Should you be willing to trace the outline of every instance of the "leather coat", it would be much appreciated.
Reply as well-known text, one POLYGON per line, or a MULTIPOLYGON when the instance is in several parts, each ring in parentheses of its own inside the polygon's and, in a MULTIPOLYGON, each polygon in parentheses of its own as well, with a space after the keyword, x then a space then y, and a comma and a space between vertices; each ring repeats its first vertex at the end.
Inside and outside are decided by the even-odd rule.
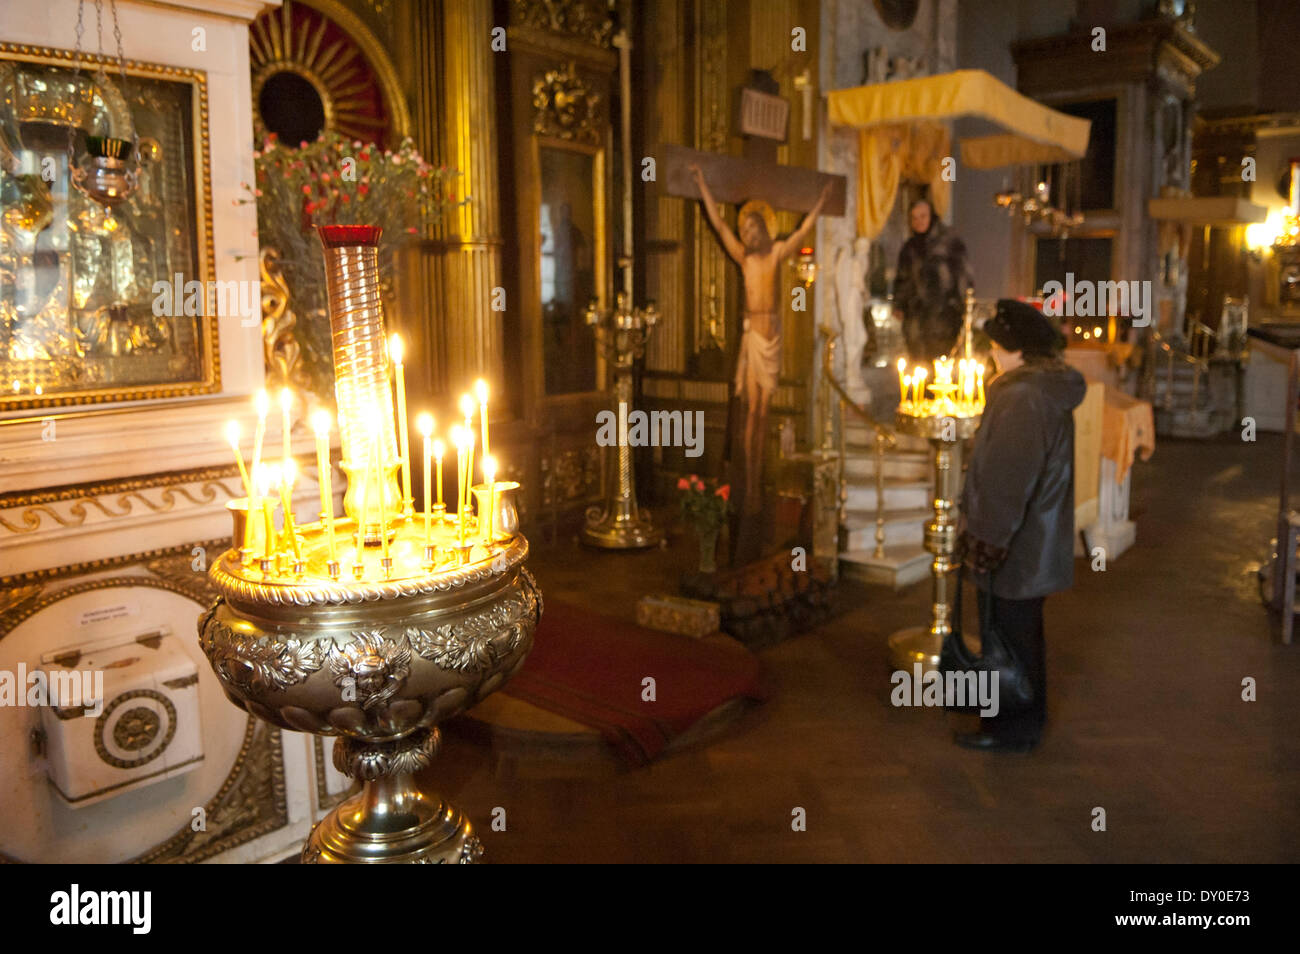
MULTIPOLYGON (((966 535, 994 549, 1006 549, 1006 559, 992 574, 994 594, 1005 599, 1031 599, 1069 588, 1073 581, 1074 497, 1073 486, 1074 442, 1073 410, 1082 400, 1087 389, 1082 375, 1059 358, 1029 358, 1024 365, 994 378, 987 387, 985 412, 973 442, 961 503, 966 535)), ((988 575, 976 574, 977 585, 987 590, 988 575)))

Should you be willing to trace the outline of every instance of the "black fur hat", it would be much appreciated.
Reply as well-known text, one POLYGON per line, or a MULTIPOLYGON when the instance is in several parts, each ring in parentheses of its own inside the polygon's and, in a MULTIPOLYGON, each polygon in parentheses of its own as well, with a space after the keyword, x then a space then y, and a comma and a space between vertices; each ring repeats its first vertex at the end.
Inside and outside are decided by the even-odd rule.
POLYGON ((1064 349, 1067 340, 1051 320, 1029 304, 1013 299, 999 299, 995 316, 984 323, 983 329, 990 339, 1005 351, 1032 354, 1052 355, 1064 349))

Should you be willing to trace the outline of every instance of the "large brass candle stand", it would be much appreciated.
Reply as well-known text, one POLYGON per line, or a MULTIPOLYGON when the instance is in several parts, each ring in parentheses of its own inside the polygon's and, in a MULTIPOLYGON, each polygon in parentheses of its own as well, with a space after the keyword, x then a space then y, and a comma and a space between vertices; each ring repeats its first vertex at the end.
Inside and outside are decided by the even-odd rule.
POLYGON ((892 668, 910 672, 917 662, 926 670, 937 667, 943 641, 952 630, 952 582, 962 470, 962 446, 977 430, 984 403, 982 365, 968 357, 961 360, 959 381, 953 382, 954 365, 950 358, 933 361, 934 384, 925 384, 930 367, 920 368, 909 375, 903 365, 899 367, 901 398, 895 425, 900 432, 928 439, 934 455, 933 517, 925 527, 925 549, 933 556, 931 616, 929 625, 905 628, 888 637, 892 668))
MULTIPOLYGON (((429 765, 439 748, 439 724, 502 686, 525 663, 542 610, 541 595, 525 566, 529 544, 518 531, 513 484, 492 484, 487 512, 471 515, 466 485, 474 475, 462 472, 455 515, 426 499, 427 513, 406 511, 395 476, 403 466, 393 435, 393 412, 374 262, 379 230, 337 225, 324 229, 343 470, 350 476, 344 516, 334 517, 332 497, 323 482, 322 515, 316 522, 298 524, 291 518, 291 494, 282 486, 283 524, 278 530, 273 519, 275 497, 264 489, 236 513, 233 545, 212 564, 209 575, 220 596, 199 620, 199 642, 231 702, 280 728, 336 737, 333 760, 339 770, 363 782, 361 791, 334 808, 312 831, 303 850, 304 863, 463 863, 478 860, 483 848, 465 815, 416 781, 415 773, 429 765), (260 533, 244 534, 244 514, 258 521, 260 533)), ((317 454, 328 468, 327 418, 320 418, 317 454)))
MULTIPOLYGON (((622 434, 615 449, 616 479, 603 504, 588 508, 581 537, 585 544, 611 549, 634 549, 657 545, 663 536, 647 515, 641 512, 636 496, 632 452, 622 434)), ((599 346, 615 370, 615 413, 620 422, 626 421, 632 410, 634 364, 644 353, 646 342, 659 318, 653 302, 643 309, 631 307, 629 294, 621 291, 617 297, 617 306, 611 314, 603 314, 594 301, 587 309, 586 321, 595 331, 599 346)))

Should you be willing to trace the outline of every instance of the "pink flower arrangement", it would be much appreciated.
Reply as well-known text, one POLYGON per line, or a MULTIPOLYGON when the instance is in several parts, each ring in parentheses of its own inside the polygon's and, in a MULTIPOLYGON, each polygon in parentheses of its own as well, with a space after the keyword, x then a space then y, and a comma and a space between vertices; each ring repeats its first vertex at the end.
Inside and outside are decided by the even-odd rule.
POLYGON ((719 484, 714 478, 702 478, 698 475, 692 474, 679 479, 677 486, 681 493, 681 512, 684 519, 700 534, 715 531, 722 526, 729 508, 730 484, 719 484))

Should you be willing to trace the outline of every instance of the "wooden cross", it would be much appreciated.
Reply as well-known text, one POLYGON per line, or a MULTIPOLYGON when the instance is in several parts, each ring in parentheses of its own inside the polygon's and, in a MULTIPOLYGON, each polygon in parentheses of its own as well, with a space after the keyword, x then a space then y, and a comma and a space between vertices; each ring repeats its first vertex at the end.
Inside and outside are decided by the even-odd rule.
POLYGON ((807 212, 814 206, 827 182, 832 182, 832 190, 822 214, 841 217, 844 213, 847 180, 844 176, 824 174, 815 170, 779 164, 776 160, 777 148, 786 138, 785 129, 789 103, 774 94, 775 82, 768 74, 756 70, 750 85, 742 88, 739 112, 739 131, 745 136, 744 155, 740 157, 698 150, 674 144, 662 144, 655 150, 665 193, 670 196, 697 200, 702 198, 689 168, 698 164, 717 201, 739 204, 752 199, 763 199, 776 209, 807 212))

